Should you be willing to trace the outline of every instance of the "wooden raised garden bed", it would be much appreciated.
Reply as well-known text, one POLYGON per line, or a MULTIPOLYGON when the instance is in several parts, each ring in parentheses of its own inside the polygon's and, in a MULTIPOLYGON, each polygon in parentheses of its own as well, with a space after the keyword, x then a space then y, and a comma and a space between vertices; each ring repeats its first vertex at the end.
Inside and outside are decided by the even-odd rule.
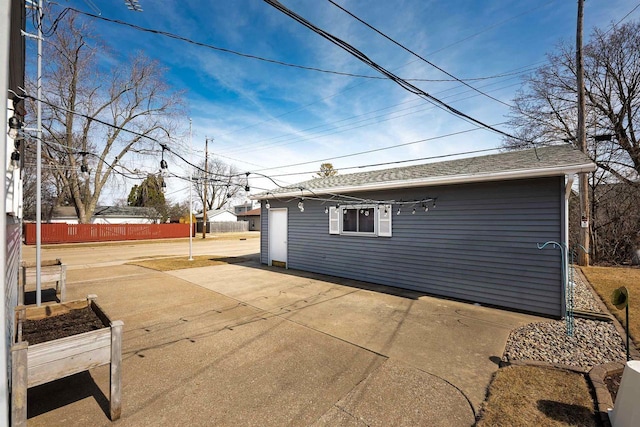
MULTIPOLYGON (((48 283, 55 283, 56 296, 59 302, 64 302, 66 297, 66 265, 59 259, 54 260, 46 260, 41 262, 41 284, 48 283)), ((18 305, 23 305, 24 303, 26 289, 36 284, 36 272, 37 268, 35 262, 30 262, 22 261, 21 266, 21 274, 20 287, 18 293, 18 305)))
POLYGON ((111 321, 97 303, 95 295, 89 295, 87 299, 39 306, 16 306, 17 322, 17 330, 15 342, 11 349, 12 359, 12 426, 26 426, 27 412, 27 389, 39 385, 110 363, 110 417, 112 421, 118 419, 121 413, 121 354, 123 321, 111 321), (89 331, 50 340, 42 336, 42 332, 49 329, 54 334, 59 334, 61 330, 82 331, 82 327, 89 331), (45 340, 31 346, 28 341, 30 335, 35 342, 45 340), (80 325, 67 324, 74 322, 73 318, 80 318, 80 325), (87 322, 87 316, 94 317, 93 322, 87 322))

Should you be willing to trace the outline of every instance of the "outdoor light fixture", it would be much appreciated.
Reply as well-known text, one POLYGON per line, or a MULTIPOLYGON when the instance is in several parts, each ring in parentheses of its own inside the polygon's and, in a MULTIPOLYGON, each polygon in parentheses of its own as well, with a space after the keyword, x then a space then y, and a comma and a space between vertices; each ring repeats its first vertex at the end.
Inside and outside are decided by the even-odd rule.
POLYGON ((166 161, 167 160, 162 159, 160 163, 160 167, 163 171, 164 170, 168 169, 168 165, 166 161))
POLYGON ((265 207, 268 211, 271 207, 271 206, 268 200, 265 205, 265 207))
POLYGON ((167 186, 165 181, 163 180, 161 184, 161 189, 164 194, 166 191, 167 186))

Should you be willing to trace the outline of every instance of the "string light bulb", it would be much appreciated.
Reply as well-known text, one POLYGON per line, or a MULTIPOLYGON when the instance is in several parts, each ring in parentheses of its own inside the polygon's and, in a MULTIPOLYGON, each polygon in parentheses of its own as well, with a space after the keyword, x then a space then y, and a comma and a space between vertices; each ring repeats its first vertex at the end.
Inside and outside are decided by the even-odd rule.
POLYGON ((271 207, 270 203, 267 199, 265 206, 265 207, 268 211, 271 207))
POLYGON ((17 151, 13 151, 11 155, 11 165, 15 168, 19 168, 20 164, 20 153, 17 151))
POLYGON ((304 203, 301 199, 301 201, 297 203, 299 204, 297 205, 300 211, 300 212, 304 212, 304 203))
POLYGON ((329 212, 329 211, 328 207, 325 207, 324 212, 326 214, 330 213, 329 212))
POLYGON ((81 174, 86 178, 88 178, 89 174, 89 170, 87 165, 83 164, 81 164, 80 169, 81 174))
POLYGON ((412 213, 413 214, 417 213, 416 212, 415 206, 414 208, 413 206, 412 213))
POLYGON ((364 214, 365 216, 369 216, 369 210, 367 209, 368 210, 364 210, 364 214))
POLYGON ((167 147, 163 144, 161 145, 162 149, 161 156, 160 169, 162 176, 167 176, 168 174, 168 166, 167 162, 164 158, 164 153, 167 147))
POLYGON ((400 215, 401 211, 401 210, 400 206, 397 211, 397 215, 400 215))
POLYGON ((9 128, 8 134, 10 138, 15 139, 17 139, 19 135, 19 131, 22 127, 22 122, 15 116, 11 116, 13 117, 10 117, 8 122, 9 128))
POLYGON ((164 193, 166 193, 167 185, 165 181, 163 180, 161 184, 161 191, 164 193))

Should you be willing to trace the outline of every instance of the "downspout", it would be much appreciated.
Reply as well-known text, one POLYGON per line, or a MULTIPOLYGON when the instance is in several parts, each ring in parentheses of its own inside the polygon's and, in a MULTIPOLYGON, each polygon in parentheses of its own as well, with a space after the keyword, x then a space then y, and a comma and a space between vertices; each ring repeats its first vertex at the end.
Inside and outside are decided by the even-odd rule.
MULTIPOLYGON (((568 262, 569 252, 569 201, 575 177, 575 174, 565 175, 565 185, 564 198, 563 202, 564 206, 562 218, 562 242, 565 248, 563 261, 564 265, 564 273, 563 282, 568 286, 572 286, 569 282, 570 277, 569 270, 571 267, 568 262)), ((562 307, 563 313, 566 313, 566 289, 563 289, 563 302, 562 307)))

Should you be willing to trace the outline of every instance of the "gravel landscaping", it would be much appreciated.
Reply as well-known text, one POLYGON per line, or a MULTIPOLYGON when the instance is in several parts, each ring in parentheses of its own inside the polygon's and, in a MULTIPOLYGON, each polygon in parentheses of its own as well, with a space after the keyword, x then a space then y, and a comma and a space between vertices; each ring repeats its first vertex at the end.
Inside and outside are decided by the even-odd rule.
MULTIPOLYGON (((507 341, 503 358, 507 361, 520 360, 532 360, 573 366, 589 370, 594 365, 617 361, 623 361, 627 358, 623 339, 619 334, 612 323, 608 322, 575 318, 573 336, 569 337, 566 332, 566 322, 562 320, 551 321, 528 324, 512 331, 507 341)), ((574 309, 579 310, 601 312, 599 305, 579 274, 575 274, 574 309)))
POLYGON ((598 313, 602 313, 601 305, 598 302, 588 286, 584 281, 582 274, 579 272, 574 270, 573 279, 574 277, 574 310, 589 311, 598 313))

